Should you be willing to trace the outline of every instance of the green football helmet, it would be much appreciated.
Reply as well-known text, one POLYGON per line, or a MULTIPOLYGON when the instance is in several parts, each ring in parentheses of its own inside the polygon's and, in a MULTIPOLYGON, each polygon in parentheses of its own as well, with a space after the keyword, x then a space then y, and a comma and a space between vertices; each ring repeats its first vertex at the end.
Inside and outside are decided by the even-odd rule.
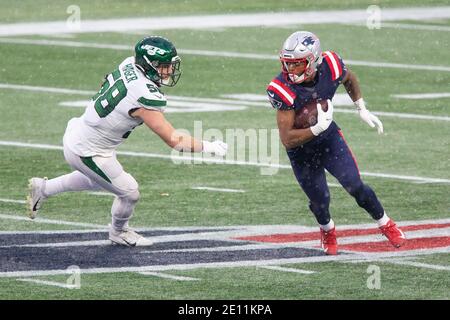
POLYGON ((136 44, 135 49, 135 64, 145 74, 147 78, 159 85, 172 86, 176 85, 181 75, 180 64, 181 64, 181 60, 177 53, 176 49, 170 41, 160 36, 151 36, 143 39, 136 44))

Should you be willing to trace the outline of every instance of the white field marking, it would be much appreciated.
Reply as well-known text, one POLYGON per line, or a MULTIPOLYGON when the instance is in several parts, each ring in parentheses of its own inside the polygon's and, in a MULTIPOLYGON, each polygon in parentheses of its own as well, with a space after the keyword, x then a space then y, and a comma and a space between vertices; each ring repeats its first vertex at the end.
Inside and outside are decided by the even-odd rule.
POLYGON ((400 265, 412 266, 414 267, 425 268, 435 270, 450 271, 450 266, 446 266, 430 264, 418 262, 403 260, 394 260, 388 261, 390 260, 384 260, 387 262, 400 265))
MULTIPOLYGON (((30 244, 10 245, 0 246, 0 248, 20 247, 35 248, 43 248, 41 247, 50 248, 69 247, 92 246, 102 246, 111 245, 111 241, 107 240, 92 240, 88 241, 78 241, 70 242, 48 243, 40 243, 30 244)), ((107 238, 107 235, 105 235, 105 238, 107 238)))
POLYGON ((197 187, 193 187, 190 189, 199 190, 203 190, 220 192, 237 193, 243 193, 247 192, 245 190, 237 189, 218 188, 208 187, 203 187, 199 186, 197 187))
POLYGON ((289 268, 277 266, 262 266, 258 268, 261 268, 271 270, 286 272, 296 273, 305 274, 312 274, 316 273, 315 271, 303 270, 304 269, 289 268))
POLYGON ((106 192, 96 191, 94 192, 88 192, 87 194, 98 196, 116 196, 112 193, 106 192))
MULTIPOLYGON (((374 115, 393 117, 406 119, 425 120, 447 121, 450 121, 450 117, 446 116, 434 116, 417 114, 403 113, 384 112, 380 111, 371 111, 371 113, 376 114, 374 115)), ((350 113, 357 114, 357 110, 341 109, 335 109, 334 112, 345 113, 350 113)))
MULTIPOLYGON (((16 85, 12 84, 0 83, 0 89, 9 89, 22 90, 38 92, 55 93, 67 94, 86 95, 92 95, 96 93, 94 91, 78 90, 61 88, 45 87, 36 86, 22 85, 16 85)), ((1 43, 1 38, 0 41, 1 43)))
POLYGON ((393 97, 403 99, 416 99, 414 100, 421 99, 433 99, 448 98, 450 97, 450 93, 448 92, 446 93, 432 93, 412 94, 396 94, 391 96, 393 97))
MULTIPOLYGON (((234 165, 240 165, 260 167, 267 167, 285 169, 291 169, 291 165, 276 164, 245 161, 239 161, 217 158, 206 158, 190 155, 182 156, 168 155, 149 153, 126 151, 117 151, 117 154, 129 156, 149 158, 155 158, 173 160, 180 160, 190 162, 221 164, 234 165)), ((450 179, 446 179, 414 176, 399 175, 380 173, 376 173, 361 171, 360 174, 364 176, 379 177, 390 179, 402 180, 415 182, 438 183, 450 184, 450 179)), ((54 150, 63 150, 62 146, 43 144, 25 143, 13 141, 0 141, 0 146, 8 146, 39 149, 54 150)))
MULTIPOLYGON (((84 20, 79 30, 68 29, 66 21, 4 24, 0 24, 0 36, 27 35, 42 35, 64 33, 62 34, 104 32, 121 32, 145 30, 190 29, 203 29, 216 28, 269 26, 276 27, 283 25, 314 24, 349 22, 362 22, 367 20, 367 10, 355 9, 353 10, 338 10, 256 13, 228 14, 206 15, 153 17, 143 18, 139 17, 115 19, 84 20)), ((413 20, 450 18, 450 7, 412 7, 410 8, 383 8, 383 21, 404 20, 413 20)))
MULTIPOLYGON (((180 107, 180 109, 171 108, 167 108, 166 111, 171 112, 185 112, 189 107, 191 112, 214 111, 221 111, 230 110, 234 111, 239 110, 243 110, 247 108, 247 106, 260 106, 269 108, 271 106, 267 103, 251 101, 243 103, 230 100, 205 98, 185 97, 180 97, 172 96, 169 98, 176 101, 169 102, 167 106, 180 107), (204 103, 189 103, 189 101, 193 101, 206 102, 204 103), (214 102, 221 103, 216 105, 211 105, 207 103, 216 103, 214 102), (236 104, 240 105, 236 107, 230 105, 236 105, 236 104)), ((95 92, 79 90, 75 90, 59 88, 43 87, 28 86, 5 84, 0 84, 0 89, 12 89, 45 92, 69 94, 93 95, 95 92)), ((407 119, 422 120, 450 121, 450 117, 444 116, 433 116, 417 114, 401 113, 385 112, 371 111, 375 114, 390 117, 395 117, 407 119)), ((85 101, 71 101, 65 103, 80 107, 85 107, 85 101)), ((357 114, 357 110, 339 109, 335 109, 335 112, 357 114)), ((343 100, 341 106, 346 103, 344 99, 343 100)))
POLYGON ((402 258, 393 258, 395 259, 389 258, 380 259, 366 260, 361 260, 347 261, 344 263, 363 263, 374 262, 389 263, 401 265, 412 266, 420 268, 423 268, 435 270, 450 271, 450 266, 437 265, 433 264, 423 263, 414 261, 410 261, 411 257, 404 257, 402 258))
MULTIPOLYGON (((215 269, 220 268, 249 267, 257 267, 271 265, 280 265, 306 263, 315 263, 335 261, 357 260, 366 259, 369 261, 377 258, 398 257, 425 255, 440 253, 450 253, 450 247, 445 248, 436 248, 424 250, 416 250, 396 252, 369 253, 344 254, 333 256, 324 256, 280 259, 257 260, 205 263, 182 264, 150 266, 132 267, 110 268, 89 268, 79 270, 83 274, 113 273, 124 272, 158 272, 172 270, 189 270, 203 268, 211 268, 215 269)), ((18 277, 41 276, 67 274, 67 269, 57 269, 53 270, 42 270, 22 271, 0 272, 0 278, 9 277, 18 277)))
POLYGON ((54 38, 67 39, 72 39, 78 37, 74 34, 66 34, 60 33, 62 34, 48 34, 47 36, 54 38))
MULTIPOLYGON (((401 29, 413 30, 430 31, 435 31, 450 32, 450 27, 448 26, 429 25, 421 24, 415 24, 397 23, 393 23, 383 22, 382 21, 381 26, 382 29, 386 28, 401 29)), ((357 23, 343 23, 341 24, 347 25, 364 27, 368 26, 364 23, 365 24, 357 23)))
MULTIPOLYGON (((242 240, 234 240, 238 244, 234 246, 224 246, 216 247, 156 250, 151 250, 151 246, 148 250, 141 251, 142 254, 151 254, 156 252, 161 253, 179 253, 186 252, 184 253, 236 251, 258 250, 265 249, 281 249, 289 247, 296 248, 313 248, 318 246, 318 239, 315 240, 301 241, 285 243, 272 243, 255 241, 250 244, 238 245, 242 240)), ((236 231, 228 232, 214 232, 213 234, 206 232, 191 234, 168 235, 149 237, 154 243, 175 242, 180 242, 196 240, 223 240, 232 242, 234 239, 230 239, 230 233, 236 235, 236 231)), ((0 246, 0 248, 19 247, 67 247, 90 246, 101 246, 110 245, 110 240, 88 240, 86 241, 58 242, 59 243, 43 243, 12 245, 0 246)), ((406 232, 407 239, 413 239, 431 237, 448 236, 450 233, 450 227, 448 228, 439 228, 406 232)), ((383 242, 387 239, 383 237, 379 234, 357 236, 339 237, 339 244, 350 244, 366 242, 383 242)), ((243 236, 242 230, 239 236, 243 236)))
POLYGON ((328 183, 326 184, 330 187, 343 187, 339 184, 333 183, 328 183))
MULTIPOLYGON (((213 103, 215 104, 207 103, 198 103, 186 101, 178 101, 169 100, 165 109, 165 113, 172 113, 205 112, 230 111, 240 111, 248 109, 246 106, 237 106, 229 104, 221 104, 213 103)), ((79 100, 77 101, 66 101, 58 103, 60 106, 69 107, 82 107, 84 108, 88 106, 89 100, 79 100)))
POLYGON ((13 203, 26 204, 26 200, 20 200, 6 199, 0 198, 0 202, 11 203, 13 203))
MULTIPOLYGON (((264 104, 266 107, 268 99, 267 95, 257 94, 225 94, 220 96, 226 98, 235 99, 241 101, 246 104, 250 101, 257 102, 267 102, 264 104)), ((348 94, 344 93, 336 93, 333 98, 332 102, 334 106, 354 106, 354 104, 348 94)))
POLYGON ((0 219, 8 219, 13 220, 26 221, 32 223, 54 224, 59 225, 65 225, 83 227, 90 228, 94 228, 96 229, 101 228, 105 229, 109 227, 95 224, 86 223, 74 222, 59 220, 47 219, 39 217, 38 217, 34 219, 33 220, 28 217, 15 215, 4 214, 0 214, 0 219))
POLYGON ((84 233, 105 232, 105 229, 91 229, 87 230, 85 229, 79 230, 74 229, 70 230, 43 230, 23 231, 0 231, 0 236, 3 235, 21 235, 34 234, 32 235, 40 234, 44 235, 49 234, 67 234, 84 233))
MULTIPOLYGON (((59 46, 70 47, 91 48, 104 49, 123 50, 130 51, 130 55, 133 48, 132 46, 111 44, 91 43, 68 41, 46 40, 19 39, 9 38, 0 38, 0 43, 22 44, 31 45, 40 45, 59 46)), ((439 71, 450 72, 450 67, 446 66, 428 65, 423 65, 405 64, 385 62, 365 61, 345 59, 345 63, 349 65, 353 65, 380 68, 380 67, 412 70, 418 70, 439 71)), ((275 60, 279 60, 278 56, 265 54, 249 53, 236 52, 216 51, 201 50, 183 49, 179 49, 178 52, 185 55, 194 55, 215 57, 238 58, 242 59, 275 60)))
POLYGON ((50 281, 41 280, 29 278, 18 278, 17 281, 29 282, 39 284, 53 286, 69 289, 79 288, 75 285, 70 285, 65 283, 50 281))
MULTIPOLYGON (((229 238, 235 237, 256 235, 269 234, 286 234, 293 233, 314 232, 319 230, 317 226, 283 225, 232 225, 228 226, 195 226, 173 227, 132 227, 138 231, 187 231, 204 230, 203 234, 207 235, 209 230, 213 230, 214 234, 209 234, 209 239, 227 239, 232 242, 229 238), (217 237, 210 237, 215 234, 221 234, 217 237)), ((80 233, 105 232, 104 228, 99 229, 84 230, 45 230, 23 231, 0 231, 0 234, 54 234, 63 233, 61 234, 80 233)), ((398 226, 422 225, 427 224, 444 224, 450 222, 450 218, 444 219, 436 219, 400 221, 396 221, 398 226)), ((376 223, 367 223, 369 224, 347 225, 338 225, 338 231, 350 229, 365 229, 376 228, 376 223)), ((179 239, 179 241, 190 240, 195 239, 186 237, 185 239, 179 239)), ((166 240, 171 242, 171 239, 166 240)), ((240 239, 235 242, 240 242, 240 239)), ((196 239, 202 239, 202 238, 194 238, 196 239)), ((206 236, 204 239, 208 239, 206 236)))
POLYGON ((153 276, 174 280, 183 281, 197 281, 202 279, 182 276, 179 276, 168 274, 156 272, 151 272, 147 271, 149 272, 139 272, 139 274, 153 276))

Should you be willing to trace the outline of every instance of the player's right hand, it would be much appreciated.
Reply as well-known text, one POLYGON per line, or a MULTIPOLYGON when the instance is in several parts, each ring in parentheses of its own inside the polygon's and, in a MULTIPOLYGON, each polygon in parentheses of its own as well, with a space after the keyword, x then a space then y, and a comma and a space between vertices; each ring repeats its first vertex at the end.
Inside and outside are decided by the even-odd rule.
POLYGON ((219 140, 216 140, 212 142, 207 141, 203 141, 203 152, 208 153, 210 153, 219 156, 225 156, 227 152, 228 146, 228 144, 224 142, 219 140))
POLYGON ((317 118, 317 124, 311 127, 310 128, 310 129, 315 136, 317 136, 321 133, 328 129, 328 128, 333 120, 333 114, 334 108, 332 103, 330 99, 327 100, 327 104, 328 108, 327 111, 323 111, 320 103, 317 104, 317 109, 318 113, 317 118))

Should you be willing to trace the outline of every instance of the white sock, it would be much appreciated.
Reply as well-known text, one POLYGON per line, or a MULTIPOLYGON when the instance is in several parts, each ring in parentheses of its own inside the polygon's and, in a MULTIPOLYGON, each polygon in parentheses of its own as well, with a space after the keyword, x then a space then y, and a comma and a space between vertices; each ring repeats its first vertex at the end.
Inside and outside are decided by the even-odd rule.
POLYGON ((44 193, 48 197, 60 193, 70 191, 97 190, 103 189, 94 182, 93 182, 87 177, 78 171, 73 171, 72 173, 61 176, 51 179, 46 182, 44 193))
POLYGON ((377 221, 378 226, 380 227, 385 225, 389 222, 390 218, 388 217, 386 213, 384 213, 384 215, 378 220, 377 221))
POLYGON ((137 201, 131 201, 126 198, 115 197, 112 207, 111 211, 112 215, 112 225, 113 229, 117 231, 121 231, 126 228, 128 228, 128 220, 132 217, 135 205, 137 201))
POLYGON ((320 225, 320 227, 322 230, 327 231, 332 230, 335 226, 334 222, 331 218, 329 222, 329 223, 325 225, 320 225))

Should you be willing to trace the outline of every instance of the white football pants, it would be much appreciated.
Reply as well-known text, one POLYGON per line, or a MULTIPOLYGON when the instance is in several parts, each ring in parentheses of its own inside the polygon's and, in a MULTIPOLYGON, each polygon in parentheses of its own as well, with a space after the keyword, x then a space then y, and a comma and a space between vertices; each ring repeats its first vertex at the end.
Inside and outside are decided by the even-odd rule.
POLYGON ((110 157, 92 156, 94 157, 80 157, 64 146, 64 155, 66 160, 75 171, 71 173, 48 180, 45 185, 44 195, 49 196, 64 192, 73 191, 96 190, 106 190, 116 195, 111 211, 112 217, 112 225, 115 230, 119 231, 126 227, 128 221, 132 215, 136 204, 139 199, 138 183, 131 175, 124 171, 122 166, 118 161, 115 154, 110 157))

